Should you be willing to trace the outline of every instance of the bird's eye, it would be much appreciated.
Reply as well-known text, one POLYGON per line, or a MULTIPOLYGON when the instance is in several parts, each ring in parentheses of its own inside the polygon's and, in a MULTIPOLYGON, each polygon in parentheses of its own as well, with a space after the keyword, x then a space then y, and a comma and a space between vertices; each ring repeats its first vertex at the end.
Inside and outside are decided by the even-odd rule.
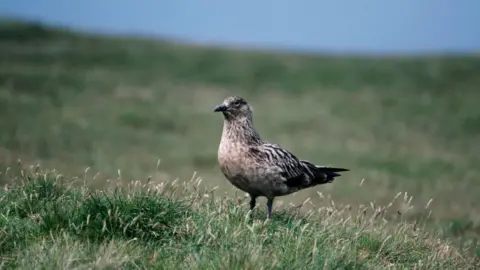
POLYGON ((236 105, 240 105, 241 103, 242 102, 238 100, 237 102, 236 100, 234 104, 236 105))

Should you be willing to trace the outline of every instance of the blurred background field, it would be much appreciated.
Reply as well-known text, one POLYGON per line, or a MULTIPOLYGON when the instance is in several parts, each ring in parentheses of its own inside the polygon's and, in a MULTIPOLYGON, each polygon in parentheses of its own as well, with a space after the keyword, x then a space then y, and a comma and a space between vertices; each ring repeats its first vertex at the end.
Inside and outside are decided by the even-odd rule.
POLYGON ((231 193, 236 191, 221 175, 216 163, 216 155, 222 127, 222 117, 212 112, 215 105, 229 95, 240 95, 246 98, 254 108, 254 122, 263 139, 280 144, 300 157, 317 163, 345 167, 352 170, 333 184, 310 189, 291 196, 280 198, 277 203, 300 203, 310 197, 313 203, 322 203, 316 191, 332 197, 336 203, 349 204, 388 203, 398 192, 406 192, 413 197, 414 213, 425 213, 424 207, 431 198, 432 216, 442 224, 448 234, 474 239, 480 236, 480 167, 480 105, 480 57, 476 54, 439 54, 408 56, 322 54, 229 48, 221 46, 190 44, 142 37, 112 36, 80 32, 39 23, 5 19, 0 24, 0 172, 20 160, 25 164, 39 164, 43 167, 55 168, 63 174, 82 177, 86 168, 90 168, 89 174, 102 173, 92 185, 100 187, 106 178, 117 178, 119 169, 123 180, 142 179, 152 176, 153 181, 188 180, 194 173, 203 178, 203 183, 231 193))

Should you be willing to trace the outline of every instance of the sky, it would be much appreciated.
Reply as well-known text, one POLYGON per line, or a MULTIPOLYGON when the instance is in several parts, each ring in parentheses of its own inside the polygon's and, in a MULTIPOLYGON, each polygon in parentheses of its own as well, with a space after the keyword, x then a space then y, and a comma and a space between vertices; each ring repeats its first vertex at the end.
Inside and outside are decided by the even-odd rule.
POLYGON ((69 0, 0 0, 0 16, 5 16, 32 19, 94 32, 139 34, 173 38, 195 43, 210 44, 221 44, 306 51, 319 51, 365 53, 411 53, 480 52, 480 0, 302 0, 136 0, 69 0))

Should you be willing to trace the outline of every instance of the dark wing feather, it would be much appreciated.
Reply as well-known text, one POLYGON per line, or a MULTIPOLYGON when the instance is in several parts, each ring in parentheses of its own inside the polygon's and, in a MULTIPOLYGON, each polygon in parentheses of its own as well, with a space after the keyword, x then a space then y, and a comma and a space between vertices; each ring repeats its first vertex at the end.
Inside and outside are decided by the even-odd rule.
POLYGON ((255 152, 262 155, 262 159, 271 166, 276 166, 281 170, 280 175, 285 178, 287 186, 293 187, 297 187, 307 184, 304 182, 309 182, 308 180, 312 178, 313 174, 297 157, 290 152, 284 149, 279 146, 274 144, 265 143, 260 146, 252 147, 250 149, 255 152))
POLYGON ((285 179, 285 184, 290 187, 307 187, 312 185, 332 182, 337 177, 341 175, 337 172, 348 171, 348 169, 322 166, 319 166, 305 160, 299 160, 295 155, 275 144, 264 143, 260 146, 251 147, 250 150, 253 153, 264 162, 270 166, 279 168, 280 170, 279 174, 285 179))

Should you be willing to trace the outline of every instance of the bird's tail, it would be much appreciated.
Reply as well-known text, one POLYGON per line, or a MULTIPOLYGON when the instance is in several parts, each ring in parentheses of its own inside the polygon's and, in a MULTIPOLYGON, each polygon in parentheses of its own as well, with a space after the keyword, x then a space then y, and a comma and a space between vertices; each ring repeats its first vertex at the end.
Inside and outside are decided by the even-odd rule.
POLYGON ((331 167, 315 165, 307 161, 303 160, 301 161, 308 166, 315 176, 315 180, 316 184, 322 184, 329 183, 335 180, 335 177, 338 177, 342 175, 339 172, 349 171, 349 169, 335 167, 331 167))
POLYGON ((328 183, 333 181, 334 180, 336 179, 334 178, 342 175, 337 172, 349 171, 349 169, 332 167, 320 166, 316 165, 315 167, 316 167, 318 171, 324 173, 326 176, 325 182, 328 183))

